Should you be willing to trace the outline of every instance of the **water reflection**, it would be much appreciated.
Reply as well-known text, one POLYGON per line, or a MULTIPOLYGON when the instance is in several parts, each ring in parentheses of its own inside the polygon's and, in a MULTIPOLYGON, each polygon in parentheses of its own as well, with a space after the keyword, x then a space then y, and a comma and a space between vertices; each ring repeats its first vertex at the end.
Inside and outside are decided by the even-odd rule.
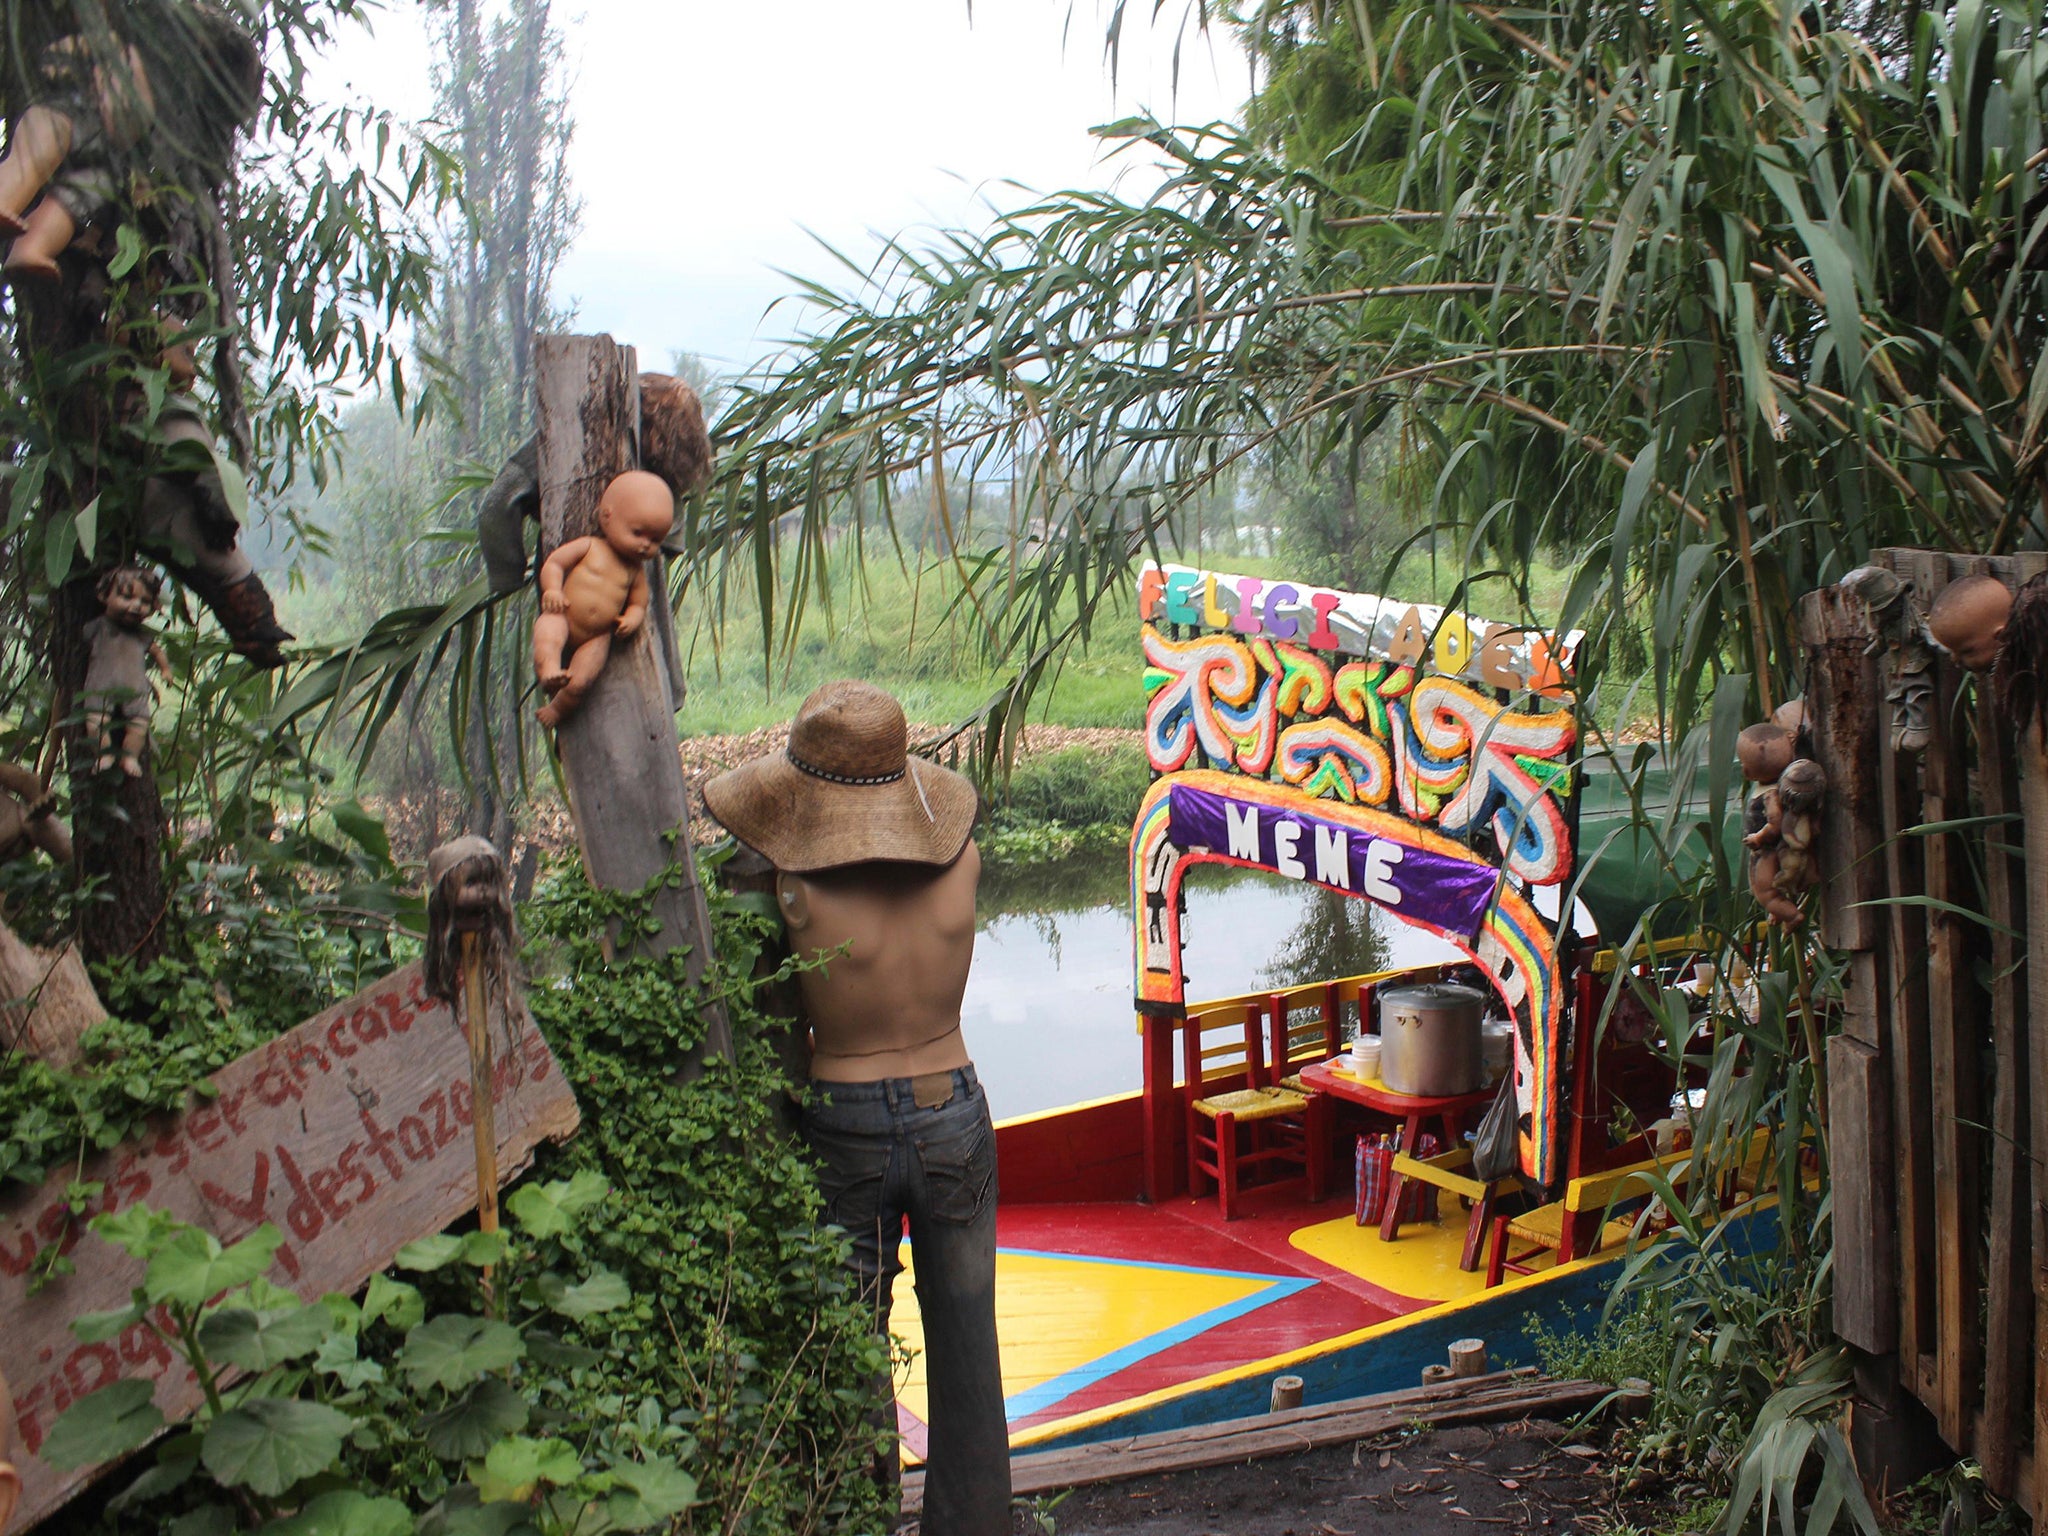
MULTIPOLYGON (((991 870, 982 885, 982 924, 963 1008, 963 1029, 997 1116, 1017 1115, 1135 1089, 1140 1085, 1141 1065, 1131 1000, 1131 929, 1125 873, 1113 856, 1021 870, 991 870)), ((1196 999, 1401 965, 1434 963, 1453 954, 1442 940, 1394 921, 1368 903, 1269 874, 1210 865, 1192 868, 1185 884, 1188 995, 1196 999)))

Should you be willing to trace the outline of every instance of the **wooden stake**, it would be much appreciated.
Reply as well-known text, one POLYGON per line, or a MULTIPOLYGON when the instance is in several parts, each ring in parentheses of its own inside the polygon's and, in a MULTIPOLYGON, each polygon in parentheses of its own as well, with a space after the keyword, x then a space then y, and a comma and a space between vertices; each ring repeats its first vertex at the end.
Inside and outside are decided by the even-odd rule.
MULTIPOLYGON (((487 1010, 479 934, 464 931, 461 940, 465 985, 464 1027, 469 1049, 472 1093, 472 1119, 477 1170, 477 1210, 479 1231, 499 1231, 495 1120, 493 1097, 493 1068, 490 1020, 487 1010)), ((482 1270, 486 1298, 491 1297, 491 1267, 482 1270)))

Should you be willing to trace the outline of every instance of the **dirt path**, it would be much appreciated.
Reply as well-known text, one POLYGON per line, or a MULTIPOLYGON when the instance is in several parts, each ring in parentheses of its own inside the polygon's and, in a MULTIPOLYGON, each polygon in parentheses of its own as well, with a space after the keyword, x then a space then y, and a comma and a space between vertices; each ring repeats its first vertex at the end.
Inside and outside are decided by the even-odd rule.
POLYGON ((1349 1444, 1237 1465, 1103 1484, 1019 1504, 1015 1536, 1366 1536, 1436 1536, 1501 1531, 1596 1533, 1625 1529, 1624 1520, 1642 1528, 1689 1530, 1669 1504, 1626 1506, 1618 1502, 1602 1451, 1571 1436, 1563 1425, 1527 1421, 1510 1425, 1460 1427, 1349 1444))

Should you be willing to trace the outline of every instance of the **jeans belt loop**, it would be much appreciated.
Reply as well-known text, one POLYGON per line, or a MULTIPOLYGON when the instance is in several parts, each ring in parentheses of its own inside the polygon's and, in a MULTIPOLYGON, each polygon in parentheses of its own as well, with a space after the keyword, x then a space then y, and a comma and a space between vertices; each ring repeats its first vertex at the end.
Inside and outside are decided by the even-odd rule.
POLYGON ((917 1107, 930 1110, 941 1108, 951 1101, 954 1093, 953 1071, 948 1070, 924 1074, 911 1079, 912 1098, 917 1107))

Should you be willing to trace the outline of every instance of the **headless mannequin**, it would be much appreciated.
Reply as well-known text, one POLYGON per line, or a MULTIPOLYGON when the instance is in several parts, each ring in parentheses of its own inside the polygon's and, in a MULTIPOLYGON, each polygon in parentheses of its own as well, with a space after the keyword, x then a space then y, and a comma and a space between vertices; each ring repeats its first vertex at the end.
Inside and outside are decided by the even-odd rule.
POLYGON ((830 1082, 868 1082, 941 1073, 970 1064, 959 1027, 960 1007, 973 952, 980 854, 971 840, 949 867, 878 861, 800 875, 777 872, 777 899, 797 956, 823 965, 801 973, 801 987, 813 1035, 812 1078, 830 1082))

